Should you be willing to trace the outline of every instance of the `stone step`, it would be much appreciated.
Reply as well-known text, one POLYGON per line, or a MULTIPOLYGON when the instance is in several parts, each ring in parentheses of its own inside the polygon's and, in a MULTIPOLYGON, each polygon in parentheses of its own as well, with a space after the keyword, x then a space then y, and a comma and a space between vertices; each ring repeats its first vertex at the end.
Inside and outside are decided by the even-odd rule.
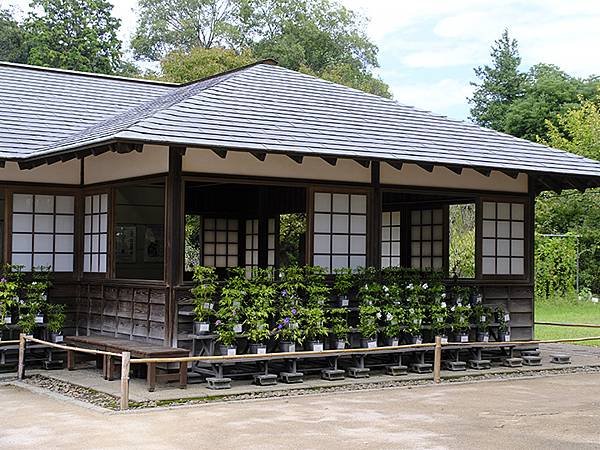
POLYGON ((491 361, 489 360, 469 360, 469 367, 473 369, 480 370, 486 370, 491 368, 491 361))
POLYGON ((571 364, 571 359, 570 355, 564 354, 552 354, 550 355, 551 359, 551 363, 558 364, 571 364))
POLYGON ((274 374, 262 374, 260 375, 255 375, 254 378, 254 384, 258 385, 259 386, 267 386, 276 385, 277 383, 277 376, 274 374))
POLYGON ((445 361, 443 362, 445 370, 456 371, 466 371, 467 367, 466 363, 462 361, 445 361))
POLYGON ((502 362, 503 366, 510 367, 521 367, 523 364, 523 359, 514 357, 512 358, 505 358, 502 362))
POLYGON ((321 378, 325 380, 332 381, 341 380, 345 379, 345 371, 340 369, 323 369, 321 372, 321 378))
POLYGON ((346 370, 348 371, 348 376, 354 378, 368 378, 369 376, 370 370, 369 368, 357 367, 350 367, 346 370))
POLYGON ((420 374, 427 373, 431 373, 433 369, 433 368, 432 364, 426 363, 412 363, 410 367, 410 371, 416 373, 422 373, 420 374))
POLYGON ((282 382, 289 384, 302 383, 304 374, 301 372, 280 372, 279 376, 282 382))
POLYGON ((398 365, 394 366, 386 366, 386 367, 385 371, 387 375, 396 376, 407 375, 408 371, 408 367, 403 365, 398 365))
POLYGON ((210 377, 206 379, 208 385, 207 387, 214 390, 229 389, 231 388, 231 378, 225 378, 227 377, 222 378, 210 377))
POLYGON ((530 366, 538 366, 542 365, 542 359, 540 356, 528 355, 524 355, 523 357, 522 355, 523 365, 530 366))

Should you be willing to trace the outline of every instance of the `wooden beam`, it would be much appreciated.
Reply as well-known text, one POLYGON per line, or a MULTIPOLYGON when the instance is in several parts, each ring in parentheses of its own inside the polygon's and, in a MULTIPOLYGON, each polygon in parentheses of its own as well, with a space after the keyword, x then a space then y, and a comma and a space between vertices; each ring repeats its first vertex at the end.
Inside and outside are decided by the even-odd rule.
POLYGON ((366 168, 369 168, 371 164, 372 163, 368 160, 362 159, 354 159, 355 162, 366 168))
POLYGON ((304 156, 303 155, 287 154, 287 156, 295 162, 299 164, 302 164, 304 156))
POLYGON ((252 152, 251 154, 260 161, 264 161, 266 159, 267 153, 265 152, 252 152))
POLYGON ((210 150, 214 153, 219 157, 223 159, 225 159, 227 155, 227 150, 217 149, 212 149, 210 150))
POLYGON ((336 166, 337 162, 337 158, 333 157, 321 157, 321 159, 322 159, 326 162, 332 166, 336 166))
POLYGON ((502 170, 502 174, 503 173, 508 176, 514 179, 517 179, 520 173, 521 172, 516 171, 504 170, 502 170))
POLYGON ((487 177, 489 177, 491 174, 491 169, 475 168, 474 169, 474 170, 483 175, 487 177))
POLYGON ((402 162, 390 161, 386 161, 387 164, 394 168, 398 170, 402 170, 403 166, 403 164, 402 162))
POLYGON ((446 166, 447 169, 457 174, 457 175, 461 175, 463 171, 463 167, 459 166, 446 166))
POLYGON ((381 234, 382 206, 381 176, 380 169, 380 161, 374 161, 371 165, 371 185, 372 189, 370 197, 369 213, 368 228, 369 233, 367 239, 369 251, 367 252, 368 264, 373 267, 377 268, 381 268, 381 234))
POLYGON ((430 173, 433 172, 434 168, 434 165, 432 164, 421 163, 417 163, 418 166, 423 169, 430 173))

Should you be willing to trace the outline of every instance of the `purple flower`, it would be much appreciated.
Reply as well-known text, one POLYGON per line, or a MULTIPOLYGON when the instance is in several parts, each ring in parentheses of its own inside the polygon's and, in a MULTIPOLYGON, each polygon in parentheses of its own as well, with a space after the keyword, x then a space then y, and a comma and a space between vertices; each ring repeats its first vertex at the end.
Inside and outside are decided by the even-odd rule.
POLYGON ((284 325, 280 324, 277 326, 278 330, 280 330, 284 327, 282 326, 284 325))
POLYGON ((287 290, 284 289, 281 293, 281 295, 285 297, 286 296, 288 295, 287 290))
POLYGON ((290 321, 289 317, 286 317, 284 320, 284 324, 288 324, 290 321))
POLYGON ((297 311, 294 307, 291 311, 292 315, 296 315, 297 313, 297 311))
POLYGON ((222 322, 220 320, 216 320, 215 324, 218 325, 220 325, 222 322))
POLYGON ((0 279, 1 284, 2 283, 6 283, 7 282, 6 277, 5 279, 4 277, 0 279))

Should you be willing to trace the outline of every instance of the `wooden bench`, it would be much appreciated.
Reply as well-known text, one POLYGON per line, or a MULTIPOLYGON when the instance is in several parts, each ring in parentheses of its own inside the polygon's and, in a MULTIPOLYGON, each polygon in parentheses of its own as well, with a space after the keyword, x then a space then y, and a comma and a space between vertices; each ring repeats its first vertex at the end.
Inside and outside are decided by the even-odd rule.
MULTIPOLYGON (((115 353, 130 352, 132 358, 173 358, 190 356, 188 350, 157 345, 144 342, 140 342, 104 336, 70 336, 65 338, 65 344, 77 347, 100 350, 115 353)), ((180 388, 187 388, 187 362, 180 362, 178 373, 171 373, 157 374, 157 363, 147 363, 147 385, 150 392, 154 391, 157 382, 179 381, 180 388)), ((104 379, 113 380, 116 366, 115 357, 104 354, 101 361, 104 379)), ((74 370, 75 364, 75 351, 69 350, 67 354, 67 370, 74 370)))

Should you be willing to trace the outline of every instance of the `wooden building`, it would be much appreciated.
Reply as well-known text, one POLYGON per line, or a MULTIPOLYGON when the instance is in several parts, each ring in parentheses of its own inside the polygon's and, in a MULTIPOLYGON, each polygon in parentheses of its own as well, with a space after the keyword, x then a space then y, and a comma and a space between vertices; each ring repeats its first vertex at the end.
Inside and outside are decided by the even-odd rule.
POLYGON ((475 211, 474 274, 458 282, 481 287, 486 302, 504 302, 511 313, 514 340, 532 337, 534 208, 535 196, 544 190, 583 189, 600 186, 600 163, 460 121, 456 121, 279 67, 271 61, 266 61, 185 85, 178 85, 4 63, 0 63, 0 245, 2 260, 30 268, 49 264, 55 273, 53 299, 70 304, 68 333, 107 335, 183 346, 191 329, 191 317, 180 313, 188 296, 191 262, 218 267, 280 265, 280 218, 294 214, 306 221, 306 231, 295 254, 301 263, 326 267, 397 266, 441 270, 451 279, 450 211, 453 205, 472 205, 475 211), (185 224, 196 223, 196 236, 185 235, 185 224))

